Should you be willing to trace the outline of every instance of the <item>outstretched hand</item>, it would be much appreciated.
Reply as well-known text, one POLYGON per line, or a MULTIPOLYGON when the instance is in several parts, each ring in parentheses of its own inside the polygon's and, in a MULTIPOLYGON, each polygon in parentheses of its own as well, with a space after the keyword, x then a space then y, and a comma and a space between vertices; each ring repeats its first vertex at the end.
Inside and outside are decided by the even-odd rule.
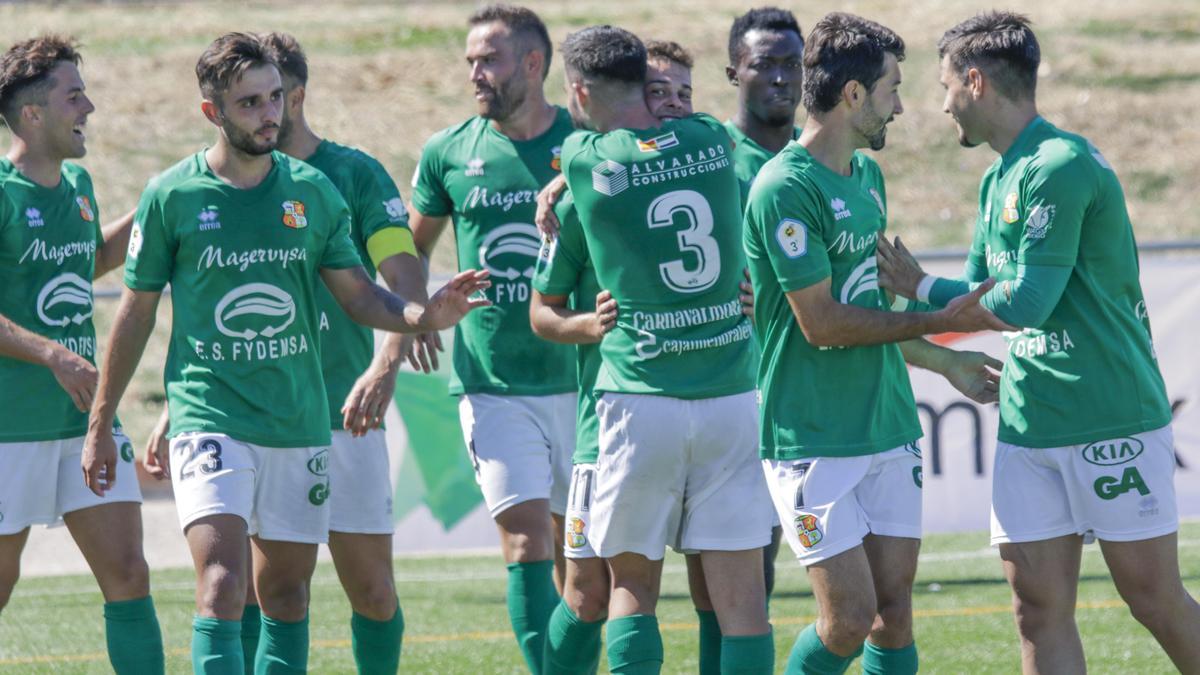
POLYGON ((451 280, 432 295, 426 305, 420 320, 421 332, 437 331, 456 325, 466 314, 475 309, 492 305, 491 301, 483 297, 471 297, 490 286, 492 282, 488 280, 489 272, 485 270, 466 270, 455 275, 451 280))
POLYGON ((998 399, 1000 372, 1004 366, 1002 362, 984 353, 969 351, 955 351, 948 367, 942 374, 952 386, 970 399, 980 404, 995 403, 998 399))
POLYGON ((548 241, 555 238, 560 228, 560 224, 554 212, 554 207, 567 185, 565 177, 560 173, 540 191, 536 199, 536 213, 534 222, 542 237, 548 241))
POLYGON ((969 293, 955 298, 942 310, 937 313, 946 322, 940 332, 958 332, 967 333, 988 330, 1005 332, 1019 330, 1019 328, 1008 324, 980 304, 981 298, 996 285, 995 279, 989 278, 969 293))

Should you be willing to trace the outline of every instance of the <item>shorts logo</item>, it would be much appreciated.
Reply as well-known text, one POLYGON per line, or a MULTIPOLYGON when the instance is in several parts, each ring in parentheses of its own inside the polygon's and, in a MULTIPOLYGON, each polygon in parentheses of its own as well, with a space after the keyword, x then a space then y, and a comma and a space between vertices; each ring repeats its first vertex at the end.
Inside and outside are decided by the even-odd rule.
POLYGON ((325 477, 328 473, 329 450, 322 450, 307 461, 307 469, 314 475, 325 477))
POLYGON ((807 225, 797 220, 786 218, 777 225, 776 239, 787 258, 798 258, 806 255, 807 245, 807 225))
POLYGON ((1135 459, 1145 450, 1142 442, 1135 438, 1119 438, 1090 444, 1082 449, 1082 457, 1089 463, 1100 466, 1112 466, 1126 463, 1135 459))
POLYGON ((623 165, 611 160, 605 160, 593 168, 592 175, 593 189, 600 193, 610 197, 614 196, 628 189, 630 183, 628 171, 623 165))
POLYGON ((800 542, 804 548, 811 548, 823 540, 823 534, 820 528, 818 520, 816 516, 809 514, 800 514, 795 517, 795 525, 800 542))
POLYGON ((120 445, 120 456, 122 460, 128 463, 132 462, 134 457, 134 449, 130 441, 126 440, 120 445))
POLYGON ((92 284, 74 273, 64 273, 50 280, 39 293, 36 303, 38 317, 48 326, 66 327, 71 324, 80 325, 93 315, 92 284))
POLYGON ((1158 506, 1159 504, 1157 498, 1151 495, 1143 497, 1139 502, 1139 517, 1145 517, 1158 515, 1159 511, 1158 506))
POLYGON ((643 141, 639 139, 637 142, 638 149, 642 152, 651 152, 660 151, 675 147, 680 144, 674 131, 643 141))
POLYGON ((1025 236, 1029 239, 1045 239, 1053 221, 1056 211, 1056 205, 1039 205, 1032 208, 1025 224, 1025 236))
POLYGON ((216 306, 214 315, 216 326, 221 333, 229 337, 251 340, 260 335, 270 338, 281 332, 294 322, 296 315, 295 303, 289 294, 275 286, 264 283, 252 283, 240 286, 228 292, 216 306), (242 316, 259 317, 258 328, 245 327, 241 331, 231 327, 227 323, 242 316))
POLYGON ((561 152, 562 150, 561 146, 553 146, 550 151, 552 156, 550 164, 551 168, 555 171, 561 171, 561 152))
POLYGON ((541 247, 541 236, 533 225, 522 223, 510 223, 501 226, 488 233, 479 249, 479 265, 488 270, 494 279, 503 279, 515 281, 523 277, 533 279, 536 261, 541 247))
POLYGON ((328 498, 330 494, 330 487, 328 483, 320 483, 312 486, 308 494, 308 498, 311 504, 315 506, 321 506, 328 498))
POLYGON ((1141 496, 1145 497, 1151 493, 1137 469, 1137 467, 1126 467, 1120 479, 1110 476, 1102 476, 1094 481, 1094 489, 1098 497, 1105 500, 1112 500, 1132 490, 1136 490, 1141 496))
POLYGON ((94 210, 88 197, 81 195, 76 198, 76 202, 79 207, 80 217, 86 222, 93 222, 95 219, 95 215, 94 210))
POLYGON ((282 220, 284 225, 293 229, 301 229, 306 228, 308 224, 305 214, 305 207, 302 202, 295 200, 290 200, 282 202, 283 215, 282 220))
POLYGON ((1015 222, 1019 219, 1018 200, 1018 193, 1012 192, 1005 197, 1004 206, 1002 213, 1002 218, 1004 222, 1010 224, 1015 222))
POLYGON ((585 532, 586 524, 580 517, 571 517, 567 524, 567 543, 569 547, 576 549, 581 548, 586 545, 587 541, 585 532))
POLYGON ((923 489, 923 467, 919 465, 913 467, 912 472, 913 480, 915 484, 919 489, 923 489))

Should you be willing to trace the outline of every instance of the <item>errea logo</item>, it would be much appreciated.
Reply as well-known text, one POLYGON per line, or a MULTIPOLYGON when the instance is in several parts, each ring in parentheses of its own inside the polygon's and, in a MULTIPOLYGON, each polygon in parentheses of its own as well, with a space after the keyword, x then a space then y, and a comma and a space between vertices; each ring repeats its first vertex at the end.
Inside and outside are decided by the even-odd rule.
POLYGON ((835 197, 831 200, 830 205, 834 212, 835 222, 853 216, 843 199, 835 197))
POLYGON ((214 230, 222 228, 219 219, 219 214, 216 206, 207 206, 199 212, 197 216, 198 226, 198 230, 203 231, 214 230))
POLYGON ((25 210, 28 227, 33 228, 43 227, 46 224, 38 208, 30 207, 25 210))
POLYGON ((485 175, 484 170, 484 160, 478 157, 467 160, 467 167, 464 174, 469 177, 480 177, 485 175))

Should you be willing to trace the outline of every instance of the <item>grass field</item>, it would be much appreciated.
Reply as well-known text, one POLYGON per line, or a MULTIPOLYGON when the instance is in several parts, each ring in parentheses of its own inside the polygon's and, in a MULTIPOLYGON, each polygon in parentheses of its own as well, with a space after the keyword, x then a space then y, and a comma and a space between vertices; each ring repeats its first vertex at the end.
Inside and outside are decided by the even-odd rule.
MULTIPOLYGON (((507 624, 504 572, 498 556, 398 559, 394 565, 407 625, 401 670, 416 673, 520 673, 524 666, 507 624)), ((932 535, 925 540, 915 596, 916 624, 923 673, 1019 673, 1019 655, 1008 595, 996 552, 987 548, 985 535, 932 535)), ((0 621, 0 673, 107 673, 99 594, 89 576, 23 579, 0 621)), ((1175 671, 1148 633, 1130 617, 1117 595, 1096 546, 1085 548, 1077 614, 1091 673, 1169 673, 1175 671)), ((313 673, 354 672, 349 645, 349 609, 330 565, 320 566, 313 580, 310 668, 313 673)), ((687 673, 696 671, 696 625, 688 596, 682 558, 671 556, 667 562, 659 611, 666 652, 665 673, 687 673)), ((152 581, 168 654, 168 672, 187 671, 193 584, 191 570, 155 570, 152 581)), ((780 556, 779 577, 771 608, 780 670, 797 632, 812 619, 816 607, 803 573, 785 552, 780 556)), ((1180 534, 1181 573, 1193 595, 1200 593, 1200 522, 1186 523, 1180 534)))

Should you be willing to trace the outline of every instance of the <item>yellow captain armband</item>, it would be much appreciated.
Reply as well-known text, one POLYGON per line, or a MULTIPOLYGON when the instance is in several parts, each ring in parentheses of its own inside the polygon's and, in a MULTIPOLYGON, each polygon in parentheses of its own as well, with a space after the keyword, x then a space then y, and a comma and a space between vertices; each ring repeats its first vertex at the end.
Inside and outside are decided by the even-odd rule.
POLYGON ((377 232, 367 239, 366 243, 368 254, 373 264, 378 267, 381 262, 392 256, 406 253, 417 257, 417 252, 411 229, 400 227, 388 227, 377 232))

